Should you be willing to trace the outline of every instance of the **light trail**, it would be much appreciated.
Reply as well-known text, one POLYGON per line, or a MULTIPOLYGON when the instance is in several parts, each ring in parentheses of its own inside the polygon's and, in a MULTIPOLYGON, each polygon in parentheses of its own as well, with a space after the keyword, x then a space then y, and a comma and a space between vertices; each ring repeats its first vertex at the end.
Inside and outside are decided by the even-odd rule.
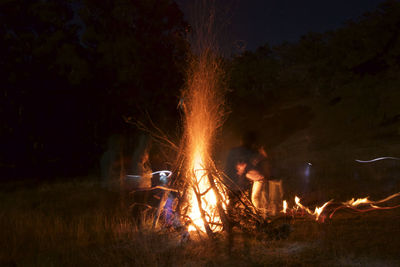
POLYGON ((400 158, 396 157, 381 157, 377 158, 369 160, 360 160, 356 159, 355 161, 361 163, 369 163, 377 161, 389 159, 396 160, 400 160, 400 158))
MULTIPOLYGON (((163 179, 168 179, 172 175, 172 171, 166 170, 163 170, 154 172, 150 173, 153 175, 158 174, 161 176, 167 176, 163 179)), ((127 178, 133 179, 137 179, 143 177, 139 175, 126 175, 127 178)))

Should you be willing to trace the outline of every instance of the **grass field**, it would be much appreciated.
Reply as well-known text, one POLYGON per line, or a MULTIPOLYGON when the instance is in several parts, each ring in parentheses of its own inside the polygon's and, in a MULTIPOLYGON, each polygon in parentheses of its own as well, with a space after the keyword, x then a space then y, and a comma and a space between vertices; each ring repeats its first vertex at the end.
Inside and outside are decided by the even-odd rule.
POLYGON ((225 235, 218 236, 215 241, 200 240, 195 235, 190 242, 182 243, 177 233, 163 229, 152 230, 148 221, 139 228, 130 214, 121 202, 119 193, 104 189, 100 184, 89 179, 83 179, 66 182, 55 182, 28 187, 20 185, 3 184, 0 191, 0 266, 400 266, 400 210, 376 211, 364 214, 338 213, 335 218, 322 224, 307 220, 297 220, 291 223, 293 231, 287 240, 263 241, 253 236, 236 233, 229 253, 225 235))

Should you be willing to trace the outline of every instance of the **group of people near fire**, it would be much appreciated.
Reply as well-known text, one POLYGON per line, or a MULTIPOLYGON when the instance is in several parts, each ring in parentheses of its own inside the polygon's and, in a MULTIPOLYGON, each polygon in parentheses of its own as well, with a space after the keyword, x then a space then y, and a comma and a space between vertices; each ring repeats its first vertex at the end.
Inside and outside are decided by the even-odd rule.
MULTIPOLYGON (((259 142, 257 133, 253 131, 249 131, 242 135, 240 146, 235 147, 230 150, 225 162, 225 172, 227 179, 226 184, 229 190, 229 204, 228 209, 234 208, 240 196, 247 196, 251 201, 253 205, 263 216, 274 215, 281 209, 283 194, 281 180, 274 179, 271 175, 271 168, 269 159, 266 152, 259 142)), ((130 188, 151 188, 152 185, 159 185, 159 182, 152 181, 152 171, 150 167, 149 156, 150 142, 144 137, 140 139, 134 163, 134 173, 140 174, 133 177, 140 177, 140 179, 127 179, 124 184, 130 188)), ((149 199, 146 196, 145 200, 149 199)))
POLYGON ((283 193, 281 180, 276 180, 271 177, 271 169, 269 159, 267 154, 263 147, 259 145, 257 133, 250 130, 242 136, 241 145, 230 150, 226 161, 225 172, 229 180, 228 183, 230 191, 230 206, 233 206, 235 202, 235 197, 243 193, 249 196, 254 206, 264 215, 275 215, 279 210, 282 201, 283 193))

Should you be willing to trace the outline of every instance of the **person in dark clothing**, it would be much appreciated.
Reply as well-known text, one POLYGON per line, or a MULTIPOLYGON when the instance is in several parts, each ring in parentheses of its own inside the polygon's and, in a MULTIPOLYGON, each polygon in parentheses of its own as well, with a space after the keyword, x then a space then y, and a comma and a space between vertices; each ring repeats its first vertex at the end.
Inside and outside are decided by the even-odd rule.
POLYGON ((225 172, 230 179, 227 184, 231 192, 230 198, 231 200, 231 205, 234 205, 234 195, 240 195, 240 191, 250 196, 253 203, 257 208, 261 207, 261 198, 263 197, 262 192, 266 181, 269 177, 269 165, 266 152, 262 147, 258 145, 258 140, 256 132, 247 132, 242 138, 242 142, 241 146, 233 148, 230 151, 227 158, 225 172))

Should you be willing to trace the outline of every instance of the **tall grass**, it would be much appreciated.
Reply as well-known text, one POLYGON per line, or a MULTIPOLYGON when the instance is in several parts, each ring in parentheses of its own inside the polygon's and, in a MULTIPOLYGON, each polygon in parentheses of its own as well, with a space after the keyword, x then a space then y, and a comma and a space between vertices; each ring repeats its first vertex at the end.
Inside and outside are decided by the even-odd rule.
POLYGON ((36 187, 0 191, 0 266, 294 266, 333 266, 375 266, 398 266, 400 259, 398 252, 400 245, 400 210, 382 211, 359 215, 340 213, 331 221, 321 224, 311 221, 295 221, 290 239, 277 241, 261 239, 255 235, 235 233, 233 245, 229 253, 225 236, 221 233, 215 240, 197 239, 196 235, 192 236, 192 241, 182 243, 179 235, 176 231, 163 228, 151 229, 152 216, 140 218, 140 226, 127 207, 121 204, 120 193, 108 191, 92 180, 47 184, 36 187))
POLYGON ((119 194, 105 190, 97 182, 86 181, 82 182, 69 182, 43 185, 37 188, 23 189, 10 192, 1 192, 0 197, 1 201, 0 232, 0 264, 33 265, 47 265, 51 266, 66 265, 93 265, 112 266, 129 264, 138 265, 158 265, 158 260, 156 253, 151 253, 158 245, 165 243, 161 235, 151 230, 147 218, 141 218, 142 222, 139 230, 137 220, 130 215, 128 208, 120 205, 119 194))

